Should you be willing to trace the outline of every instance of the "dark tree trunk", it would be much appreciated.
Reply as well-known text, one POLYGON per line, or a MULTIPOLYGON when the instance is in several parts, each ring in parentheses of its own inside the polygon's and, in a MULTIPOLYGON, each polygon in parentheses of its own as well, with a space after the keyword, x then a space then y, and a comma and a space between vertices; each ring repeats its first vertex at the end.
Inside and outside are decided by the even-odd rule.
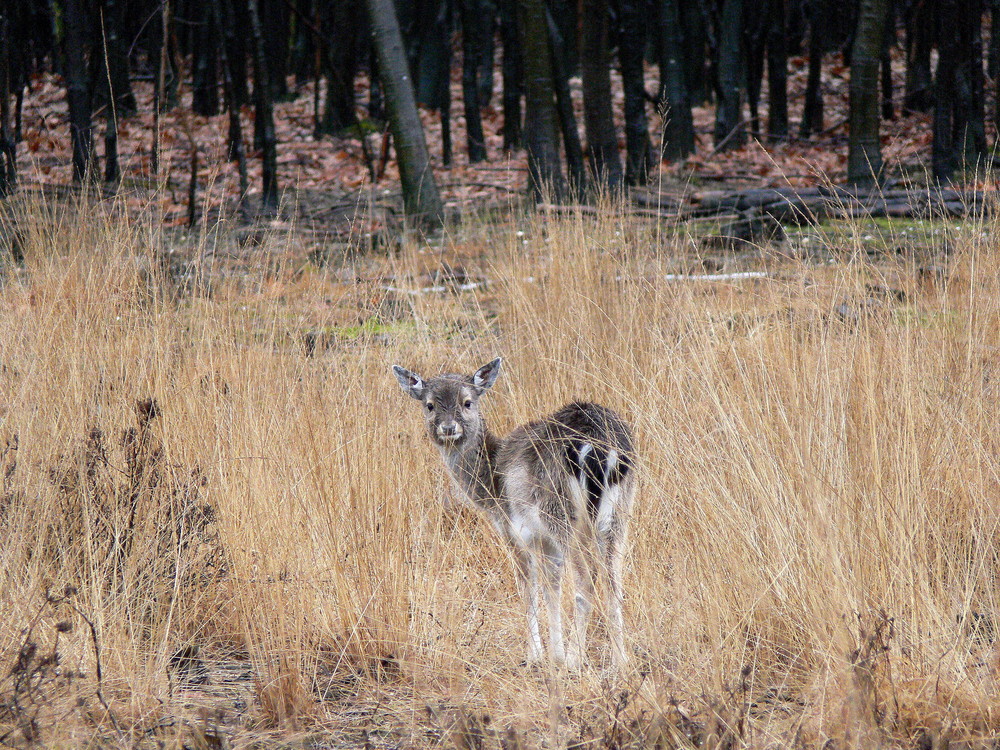
POLYGON ((258 10, 261 15, 264 47, 268 69, 269 93, 272 101, 280 101, 289 98, 287 82, 289 53, 290 9, 288 0, 260 0, 258 10))
POLYGON ((684 62, 684 44, 681 34, 683 29, 678 11, 678 0, 660 0, 659 34, 660 38, 660 97, 665 108, 663 132, 662 157, 671 161, 685 158, 695 152, 694 127, 684 62))
MULTIPOLYGON (((248 189, 248 183, 246 157, 239 114, 239 107, 235 99, 232 78, 232 69, 228 56, 226 45, 219 45, 223 78, 223 88, 229 128, 228 135, 228 157, 230 161, 236 161, 238 170, 240 191, 238 204, 242 205, 248 189)), ((223 29, 232 21, 231 17, 222 5, 227 0, 210 0, 211 12, 216 28, 223 29)))
POLYGON ((680 21, 679 31, 682 47, 681 63, 684 68, 684 79, 691 104, 700 104, 711 100, 714 88, 715 76, 710 72, 715 69, 711 57, 706 57, 705 48, 711 46, 704 10, 705 3, 712 0, 700 0, 693 2, 689 0, 676 0, 680 21))
POLYGON ((550 12, 546 9, 546 21, 548 28, 552 70, 551 74, 555 89, 557 111, 567 164, 567 169, 570 185, 575 195, 581 196, 585 185, 585 174, 583 152, 576 121, 569 84, 568 55, 563 37, 550 12))
POLYGON ((995 127, 1000 128, 1000 0, 990 0, 990 15, 991 31, 989 55, 989 72, 994 88, 994 112, 993 117, 995 127))
POLYGON ((584 106, 584 120, 590 164, 593 177, 599 190, 616 191, 620 189, 622 181, 622 173, 611 103, 612 99, 608 45, 608 0, 582 0, 581 72, 584 106))
POLYGON ((500 26, 503 51, 502 67, 503 87, 503 126, 504 148, 508 152, 521 146, 521 98, 523 94, 523 68, 520 43, 518 37, 516 0, 500 0, 500 26))
POLYGON ((450 165, 452 160, 452 146, 450 124, 451 100, 451 68, 452 54, 451 33, 453 26, 452 0, 430 0, 421 8, 410 8, 418 15, 409 24, 413 29, 414 40, 411 44, 413 51, 409 56, 411 63, 419 66, 415 72, 418 84, 416 91, 417 103, 439 112, 442 149, 442 161, 445 166, 450 165))
POLYGON ((565 184, 561 167, 558 140, 558 114, 554 103, 555 89, 552 55, 544 0, 518 0, 522 40, 521 49, 523 54, 525 83, 525 116, 524 139, 528 159, 529 189, 536 202, 542 200, 549 190, 558 201, 565 193, 565 184))
POLYGON ((773 140, 782 139, 788 137, 787 70, 787 56, 785 20, 785 0, 767 0, 767 58, 769 98, 768 135, 773 140))
POLYGON ((113 102, 117 119, 137 112, 137 104, 130 84, 128 53, 121 31, 123 24, 118 0, 102 0, 102 30, 101 49, 105 58, 105 73, 110 82, 109 101, 113 102))
POLYGON ((337 133, 358 123, 355 102, 354 81, 358 66, 357 51, 357 36, 361 30, 357 5, 352 2, 323 3, 323 29, 325 41, 326 94, 322 121, 316 127, 317 133, 337 133))
POLYGON ((718 101, 715 118, 714 139, 717 148, 727 149, 741 146, 745 140, 745 127, 741 117, 741 83, 744 79, 743 68, 745 58, 743 46, 744 16, 743 0, 722 0, 718 36, 717 93, 718 101))
POLYGON ((7 196, 15 189, 17 177, 16 162, 16 143, 12 118, 10 94, 13 81, 17 76, 13 69, 13 40, 14 32, 10 7, 0 8, 0 198, 7 196))
POLYGON ((893 0, 887 0, 887 14, 884 26, 884 37, 880 62, 881 84, 881 117, 885 120, 893 120, 895 116, 893 101, 893 87, 891 63, 891 50, 896 40, 896 21, 894 4, 893 0))
POLYGON ((481 24, 482 48, 479 57, 479 69, 476 73, 479 87, 479 102, 482 109, 490 105, 493 93, 493 72, 495 61, 495 38, 497 27, 498 8, 496 0, 479 0, 482 8, 481 24))
POLYGON ((911 0, 906 17, 906 62, 904 108, 914 111, 927 112, 933 105, 933 94, 931 70, 931 54, 933 43, 932 21, 934 14, 932 0, 911 0))
POLYGON ((405 211, 410 220, 429 228, 439 226, 443 219, 443 209, 430 165, 422 126, 418 115, 412 80, 394 7, 392 0, 366 0, 382 84, 400 170, 405 211))
POLYGON ((751 2, 747 4, 744 10, 744 39, 746 59, 746 79, 747 101, 750 114, 749 122, 750 130, 753 134, 759 134, 761 130, 759 114, 759 104, 763 81, 767 23, 767 10, 766 3, 751 2))
POLYGON ((823 97, 821 83, 822 58, 825 50, 824 41, 827 23, 827 0, 809 0, 809 53, 808 74, 803 117, 800 127, 800 136, 807 139, 812 133, 823 131, 823 97))
POLYGON ((848 162, 848 182, 857 185, 877 185, 882 179, 883 165, 879 137, 878 70, 884 36, 884 29, 887 13, 887 0, 861 0, 857 30, 853 42, 849 102, 850 128, 848 162))
POLYGON ((986 150, 981 37, 982 6, 979 0, 940 0, 937 23, 939 56, 935 94, 934 137, 932 152, 933 169, 935 177, 941 180, 950 179, 956 169, 969 170, 980 167, 986 150))
POLYGON ((218 28, 214 21, 210 6, 206 4, 196 6, 199 14, 193 31, 195 43, 192 52, 192 110, 197 114, 204 116, 215 116, 219 110, 218 83, 218 28))
POLYGON ((462 84, 463 88, 463 101, 466 124, 468 153, 470 164, 486 160, 487 156, 480 109, 480 91, 478 78, 485 49, 486 26, 489 20, 486 14, 489 3, 483 0, 459 0, 461 11, 463 62, 462 84))
POLYGON ((647 41, 645 5, 637 0, 618 0, 617 6, 619 19, 618 54, 624 93, 624 110, 626 145, 626 157, 625 180, 629 185, 644 184, 648 181, 653 157, 646 112, 646 94, 644 82, 643 55, 647 41))
POLYGON ((277 142, 274 123, 270 84, 264 42, 258 10, 259 0, 249 0, 248 4, 254 57, 254 69, 255 127, 260 136, 260 147, 262 151, 262 207, 268 210, 276 208, 278 203, 277 160, 276 150, 277 142))
POLYGON ((64 8, 65 44, 65 74, 67 85, 67 97, 73 157, 73 177, 77 182, 92 176, 93 162, 93 141, 91 115, 92 102, 85 56, 88 22, 85 13, 84 0, 65 0, 64 8))
POLYGON ((245 17, 245 8, 240 7, 244 3, 239 3, 234 0, 222 0, 224 9, 231 21, 224 27, 224 43, 226 47, 226 54, 229 61, 231 79, 234 99, 238 108, 250 102, 248 79, 247 54, 248 36, 245 32, 249 19, 245 17))

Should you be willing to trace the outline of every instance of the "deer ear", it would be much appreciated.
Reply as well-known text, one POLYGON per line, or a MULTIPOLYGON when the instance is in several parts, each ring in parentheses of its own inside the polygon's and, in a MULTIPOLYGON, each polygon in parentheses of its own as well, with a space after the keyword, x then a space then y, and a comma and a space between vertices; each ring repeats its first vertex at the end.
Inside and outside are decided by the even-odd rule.
POLYGON ((498 357, 475 372, 472 377, 474 387, 481 393, 493 386, 500 372, 502 359, 498 357))
POLYGON ((402 390, 415 399, 422 399, 426 389, 426 384, 422 378, 417 374, 397 365, 393 365, 392 370, 402 390))

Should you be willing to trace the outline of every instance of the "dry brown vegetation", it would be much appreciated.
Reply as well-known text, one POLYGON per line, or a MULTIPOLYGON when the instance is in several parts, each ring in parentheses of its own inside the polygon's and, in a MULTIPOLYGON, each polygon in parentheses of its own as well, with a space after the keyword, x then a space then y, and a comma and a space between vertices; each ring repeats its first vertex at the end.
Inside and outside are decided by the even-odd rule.
POLYGON ((1000 262, 993 251, 1000 228, 985 221, 948 229, 950 256, 922 274, 911 255, 872 257, 862 249, 891 231, 858 220, 839 243, 794 260, 770 250, 755 260, 771 277, 717 282, 670 280, 665 274, 694 266, 689 240, 632 217, 527 217, 501 224, 477 223, 429 244, 405 243, 396 257, 361 256, 325 265, 307 259, 286 236, 267 237, 261 247, 237 248, 212 231, 184 240, 99 202, 72 206, 34 201, 5 207, 4 235, 24 257, 5 264, 0 292, 0 519, 0 745, 214 747, 256 746, 845 748, 980 746, 1000 734, 997 637, 1000 372, 1000 262), (443 512, 444 476, 415 411, 387 370, 396 361, 426 372, 469 370, 500 353, 508 365, 485 408, 502 430, 576 397, 597 399, 624 412, 638 427, 643 475, 626 574, 626 618, 633 663, 623 675, 611 674, 598 616, 587 670, 571 675, 525 668, 522 613, 506 551, 482 520, 443 512), (471 291, 408 293, 429 285, 422 275, 458 258, 491 283, 471 291))

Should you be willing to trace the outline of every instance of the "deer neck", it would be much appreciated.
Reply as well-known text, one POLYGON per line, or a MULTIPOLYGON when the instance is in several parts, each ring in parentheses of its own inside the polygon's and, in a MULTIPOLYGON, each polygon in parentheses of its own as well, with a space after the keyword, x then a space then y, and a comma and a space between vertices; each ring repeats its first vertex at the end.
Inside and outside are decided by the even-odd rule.
POLYGON ((457 486, 476 507, 492 515, 498 513, 502 507, 501 498, 501 483, 497 463, 500 441, 484 426, 475 440, 465 442, 460 448, 452 449, 441 447, 442 456, 451 475, 457 486))

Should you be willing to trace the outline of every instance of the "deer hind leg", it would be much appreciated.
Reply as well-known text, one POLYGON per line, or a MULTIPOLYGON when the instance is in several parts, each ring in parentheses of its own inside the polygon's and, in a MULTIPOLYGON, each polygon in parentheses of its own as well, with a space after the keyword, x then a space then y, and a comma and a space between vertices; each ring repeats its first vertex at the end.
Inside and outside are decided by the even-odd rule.
POLYGON ((611 650, 612 662, 616 669, 620 669, 625 666, 627 659, 624 636, 623 609, 622 567, 624 547, 620 540, 609 538, 601 546, 602 563, 605 568, 608 581, 608 595, 607 624, 611 650))
POLYGON ((574 620, 567 655, 567 666, 572 669, 578 669, 582 667, 586 656, 586 641, 588 620, 593 607, 595 588, 592 574, 586 553, 576 543, 571 552, 571 557, 575 587, 574 596, 574 620))
POLYGON ((554 541, 545 541, 539 545, 538 553, 544 577, 543 587, 548 608, 549 621, 550 653, 553 660, 559 664, 565 663, 566 657, 562 626, 562 578, 565 553, 561 546, 554 541))
POLYGON ((538 617, 539 595, 539 573, 535 558, 529 549, 517 549, 516 554, 518 577, 518 583, 524 602, 527 620, 527 662, 530 664, 539 662, 543 656, 543 646, 541 638, 538 617))

